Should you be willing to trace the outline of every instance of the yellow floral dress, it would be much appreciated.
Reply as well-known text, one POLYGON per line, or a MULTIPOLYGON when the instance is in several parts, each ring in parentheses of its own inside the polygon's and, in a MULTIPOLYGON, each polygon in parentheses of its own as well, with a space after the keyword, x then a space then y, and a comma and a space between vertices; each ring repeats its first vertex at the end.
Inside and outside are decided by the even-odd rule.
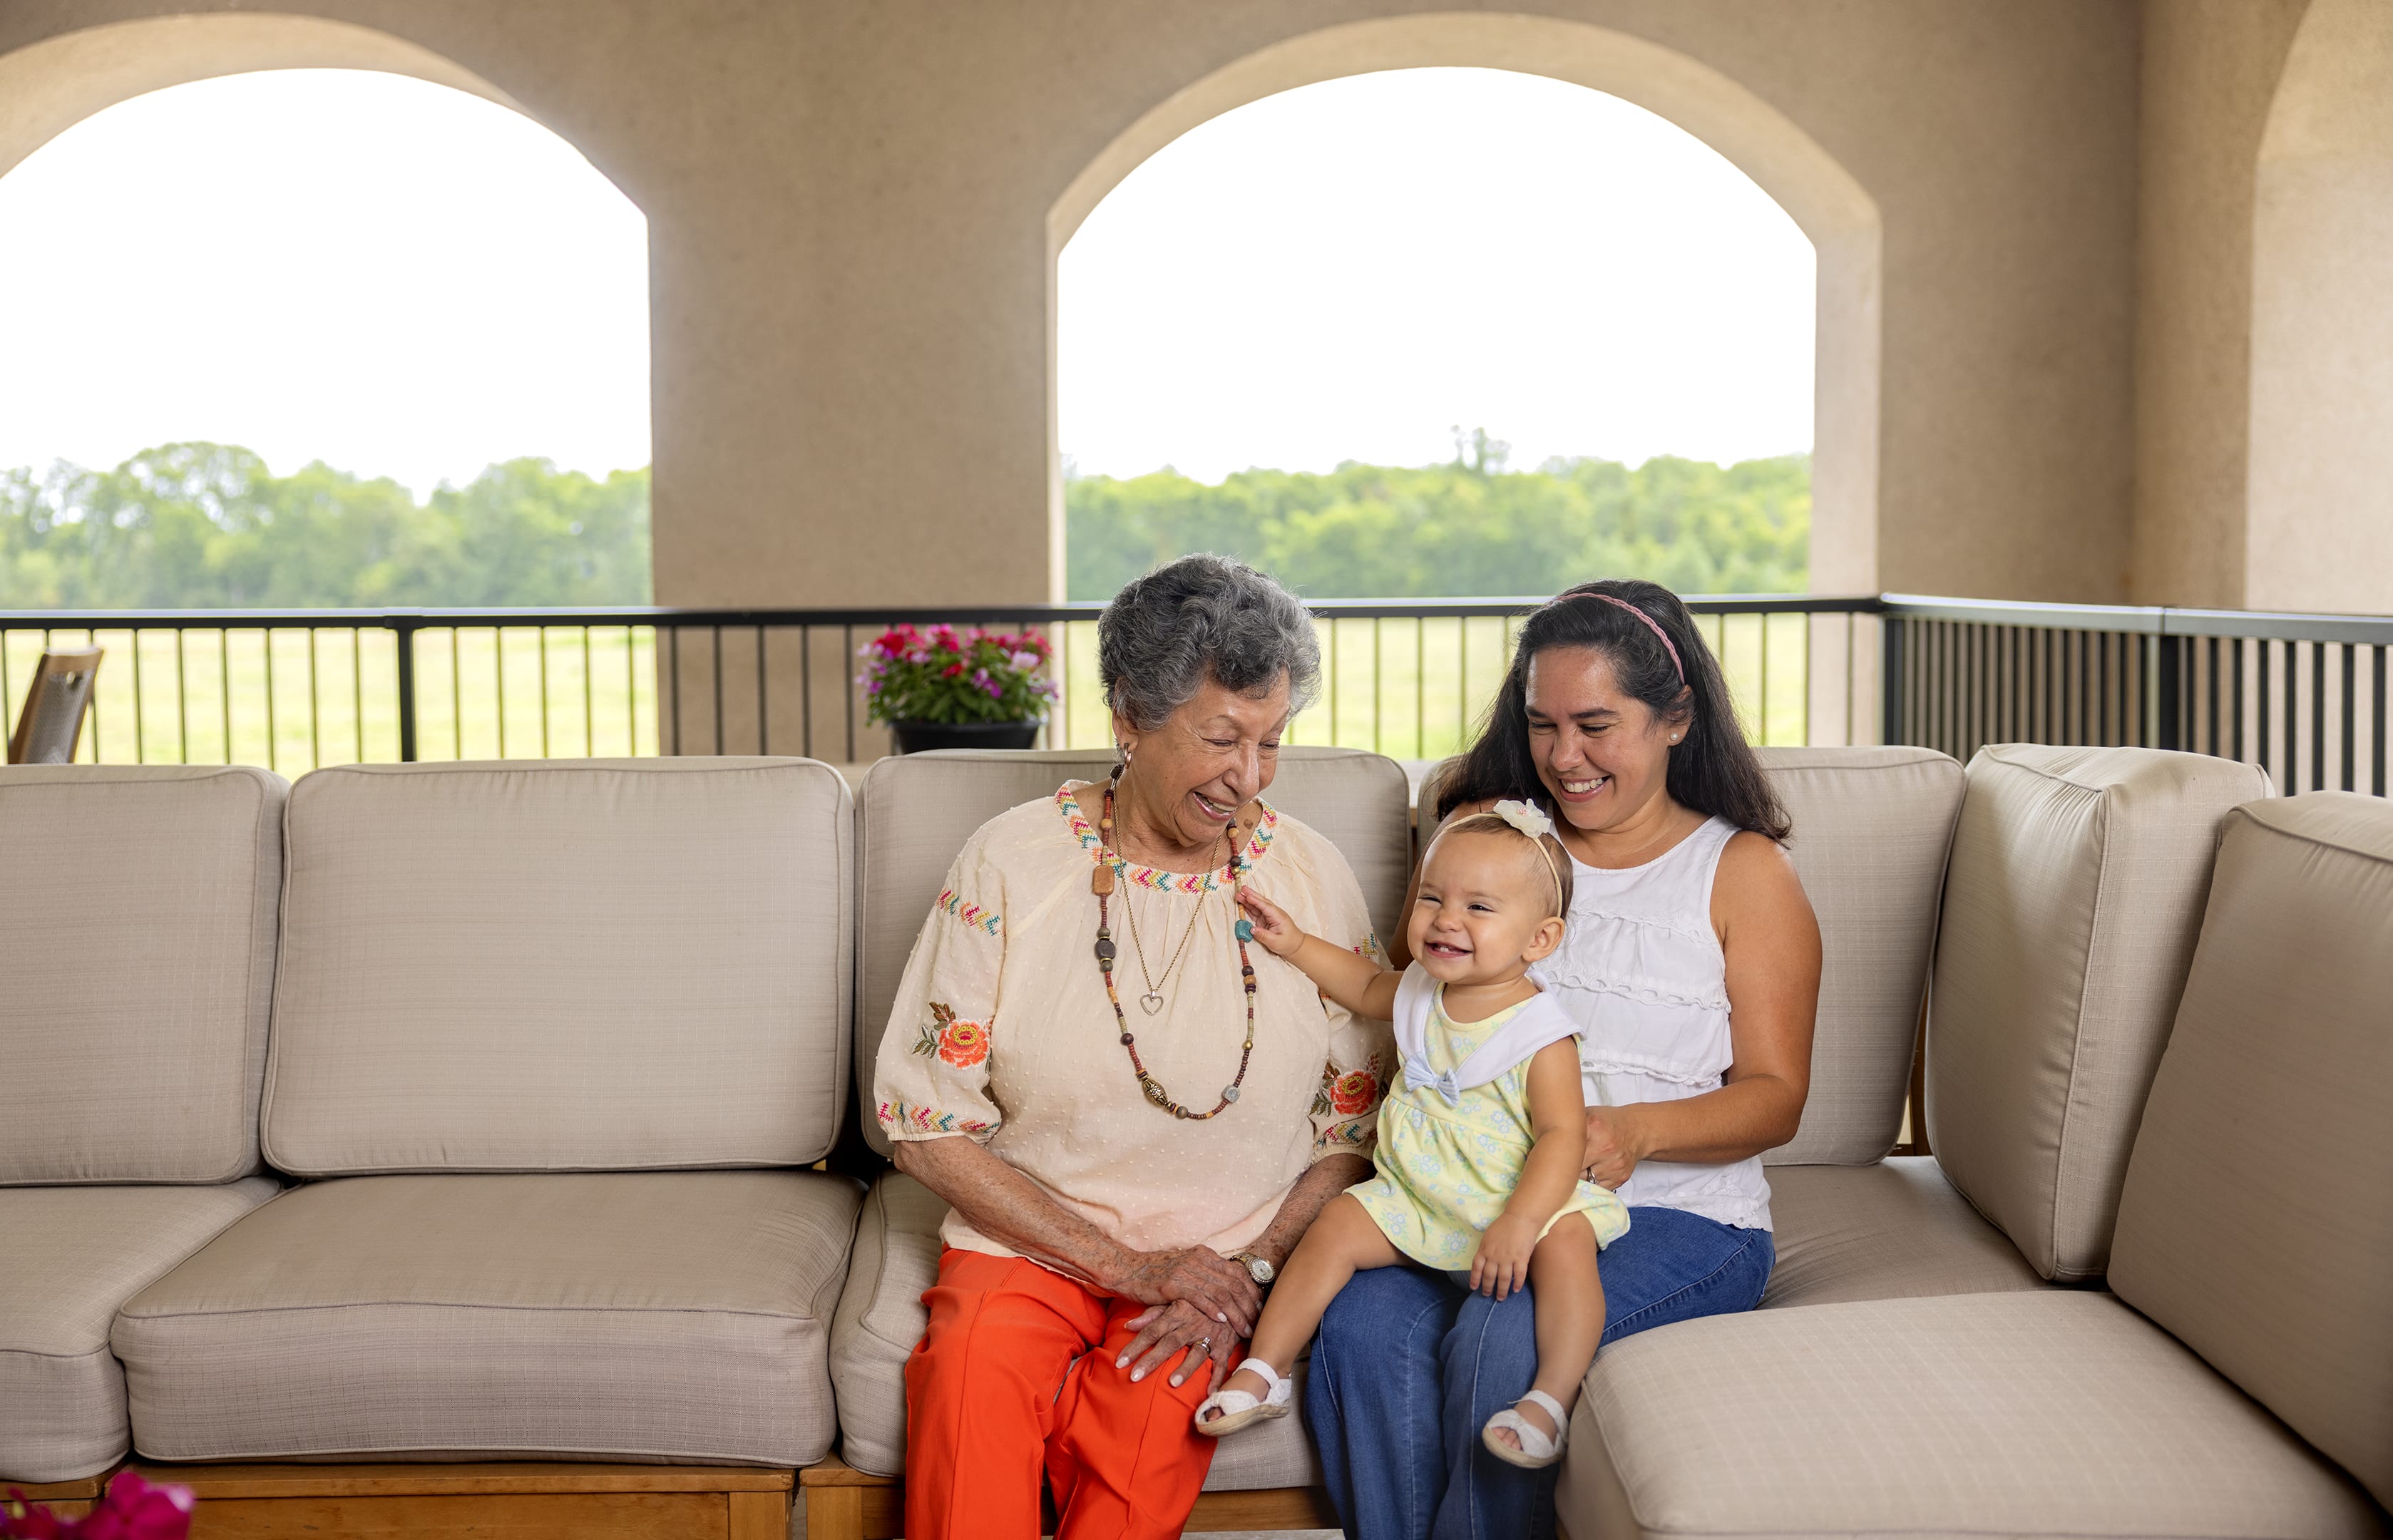
MULTIPOLYGON (((1470 1267, 1482 1233, 1503 1211, 1521 1177, 1535 1137, 1524 1081, 1533 1048, 1490 1080, 1471 1085, 1466 1061, 1533 1008, 1546 1004, 1543 996, 1470 1024, 1453 1023, 1443 1008, 1443 991, 1416 965, 1409 970, 1396 1007, 1398 1045, 1406 1054, 1406 1071, 1393 1077, 1380 1113, 1374 1177, 1350 1189, 1397 1250, 1426 1265, 1448 1272, 1470 1267), (1418 1024, 1419 1038, 1406 1031, 1408 1013, 1418 1024)), ((1628 1228, 1628 1213, 1615 1194, 1582 1179, 1563 1208, 1545 1221, 1540 1237, 1566 1214, 1585 1213, 1601 1245, 1607 1245, 1628 1228)))

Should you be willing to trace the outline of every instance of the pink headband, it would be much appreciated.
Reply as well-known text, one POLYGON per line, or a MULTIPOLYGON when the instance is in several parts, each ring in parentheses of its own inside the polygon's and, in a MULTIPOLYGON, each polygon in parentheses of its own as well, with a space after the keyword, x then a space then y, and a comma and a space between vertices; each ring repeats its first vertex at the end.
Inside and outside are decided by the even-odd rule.
POLYGON ((1685 688, 1686 681, 1683 664, 1676 648, 1664 630, 1654 620, 1641 608, 1628 602, 1608 594, 1590 591, 1583 595, 1596 598, 1623 609, 1639 620, 1660 639, 1672 659, 1681 688, 1685 688))

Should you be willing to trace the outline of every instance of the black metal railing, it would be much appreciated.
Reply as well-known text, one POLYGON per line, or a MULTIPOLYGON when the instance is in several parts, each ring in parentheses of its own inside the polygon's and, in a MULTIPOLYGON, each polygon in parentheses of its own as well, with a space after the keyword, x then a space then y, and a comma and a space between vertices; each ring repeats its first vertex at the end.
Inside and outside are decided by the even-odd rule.
MULTIPOLYGON (((292 772, 353 761, 706 753, 799 753, 848 762, 879 757, 888 747, 856 683, 857 644, 893 622, 1035 626, 1051 638, 1061 697, 1043 738, 1053 746, 1100 747, 1110 736, 1095 677, 1095 604, 877 609, 705 610, 663 608, 74 612, 0 612, 0 699, 12 722, 42 646, 96 642, 109 649, 78 758, 113 762, 247 762, 292 772)), ((1688 599, 1722 663, 1750 733, 1768 744, 1903 742, 1935 747, 1963 759, 1989 741, 2154 745, 2223 755, 2263 765, 2285 790, 2327 787, 2386 791, 2386 658, 2393 620, 2230 611, 2022 604, 1909 596, 1739 595, 1688 599)), ((1509 664, 1518 620, 1538 599, 1458 601, 1330 600, 1313 606, 1324 642, 1325 692, 1291 727, 1292 741, 1370 748, 1400 758, 1436 759, 1465 742, 1509 664)))
POLYGON ((1888 595, 1884 603, 1883 714, 1890 740, 1933 746, 1964 759, 1987 741, 2148 746, 2207 753, 2259 765, 2283 792, 2329 789, 2386 794, 2386 649, 2393 645, 2393 619, 2164 607, 2040 605, 1888 595))
MULTIPOLYGON (((293 772, 346 762, 640 754, 792 752, 848 761, 879 757, 888 746, 856 683, 857 644, 891 623, 1037 627, 1051 638, 1061 697, 1044 737, 1055 746, 1097 747, 1110 737, 1097 685, 1094 624, 1101 604, 720 611, 675 608, 0 612, 0 698, 13 714, 43 646, 96 643, 109 648, 79 758, 120 762, 253 762, 293 772)), ((1323 698, 1292 725, 1292 740, 1373 748, 1399 757, 1435 758, 1466 740, 1509 664, 1517 620, 1539 599, 1462 601, 1329 600, 1314 606, 1325 646, 1323 698)), ((1859 679, 1874 668, 1874 600, 1765 594, 1691 599, 1757 735, 1773 743, 1869 741, 1876 731, 1873 698, 1859 679)))

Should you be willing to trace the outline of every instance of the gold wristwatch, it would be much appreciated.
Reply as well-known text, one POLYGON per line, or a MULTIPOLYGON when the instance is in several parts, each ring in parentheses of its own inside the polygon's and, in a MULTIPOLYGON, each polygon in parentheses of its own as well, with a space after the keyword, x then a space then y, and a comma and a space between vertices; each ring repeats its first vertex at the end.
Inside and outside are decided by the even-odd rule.
POLYGON ((1271 1262, 1250 1251, 1230 1253, 1230 1259, 1242 1263, 1250 1277, 1259 1286, 1268 1289, 1275 1280, 1276 1271, 1271 1262))

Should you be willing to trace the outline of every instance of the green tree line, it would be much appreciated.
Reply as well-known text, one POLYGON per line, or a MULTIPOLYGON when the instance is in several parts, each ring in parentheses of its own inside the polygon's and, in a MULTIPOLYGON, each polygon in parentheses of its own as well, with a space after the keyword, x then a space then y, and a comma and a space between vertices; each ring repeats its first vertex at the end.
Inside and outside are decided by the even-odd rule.
MULTIPOLYGON (((490 466, 464 488, 441 488, 420 503, 400 485, 314 464, 282 477, 242 447, 186 442, 146 450, 111 470, 0 471, 0 608, 108 608, 605 605, 651 602, 648 471, 590 477, 530 457, 490 466)), ((1502 445, 1477 434, 1452 463, 1418 468, 1346 463, 1326 474, 1247 470, 1208 486, 1167 469, 1137 477, 1072 476, 1066 490, 1070 596, 1101 600, 1155 564, 1198 549, 1242 556, 1312 597, 1415 597, 1543 594, 1594 575, 1644 577, 1686 593, 1800 591, 1807 583, 1810 456, 1753 460, 1728 466, 1660 456, 1634 468, 1598 459, 1550 460, 1533 472, 1508 469, 1502 445)))
POLYGON ((645 468, 595 478, 530 458, 491 465, 464 488, 441 488, 422 502, 387 477, 369 480, 319 463, 276 477, 255 453, 239 447, 181 442, 147 450, 105 472, 59 463, 47 473, 0 470, 0 608, 86 608, 528 606, 645 604, 650 601, 649 475, 645 468))
POLYGON ((1326 474, 1249 469, 1210 487, 1167 469, 1131 479, 1076 476, 1066 483, 1066 557, 1070 597, 1100 600, 1157 563, 1194 550, 1238 555, 1311 597, 1413 597, 1540 595, 1596 576, 1645 578, 1683 593, 1791 593, 1807 587, 1811 466, 1808 453, 1747 461, 1726 466, 1659 455, 1634 468, 1593 458, 1550 460, 1533 472, 1507 469, 1502 444, 1473 434, 1456 462, 1412 469, 1348 463, 1326 474))

